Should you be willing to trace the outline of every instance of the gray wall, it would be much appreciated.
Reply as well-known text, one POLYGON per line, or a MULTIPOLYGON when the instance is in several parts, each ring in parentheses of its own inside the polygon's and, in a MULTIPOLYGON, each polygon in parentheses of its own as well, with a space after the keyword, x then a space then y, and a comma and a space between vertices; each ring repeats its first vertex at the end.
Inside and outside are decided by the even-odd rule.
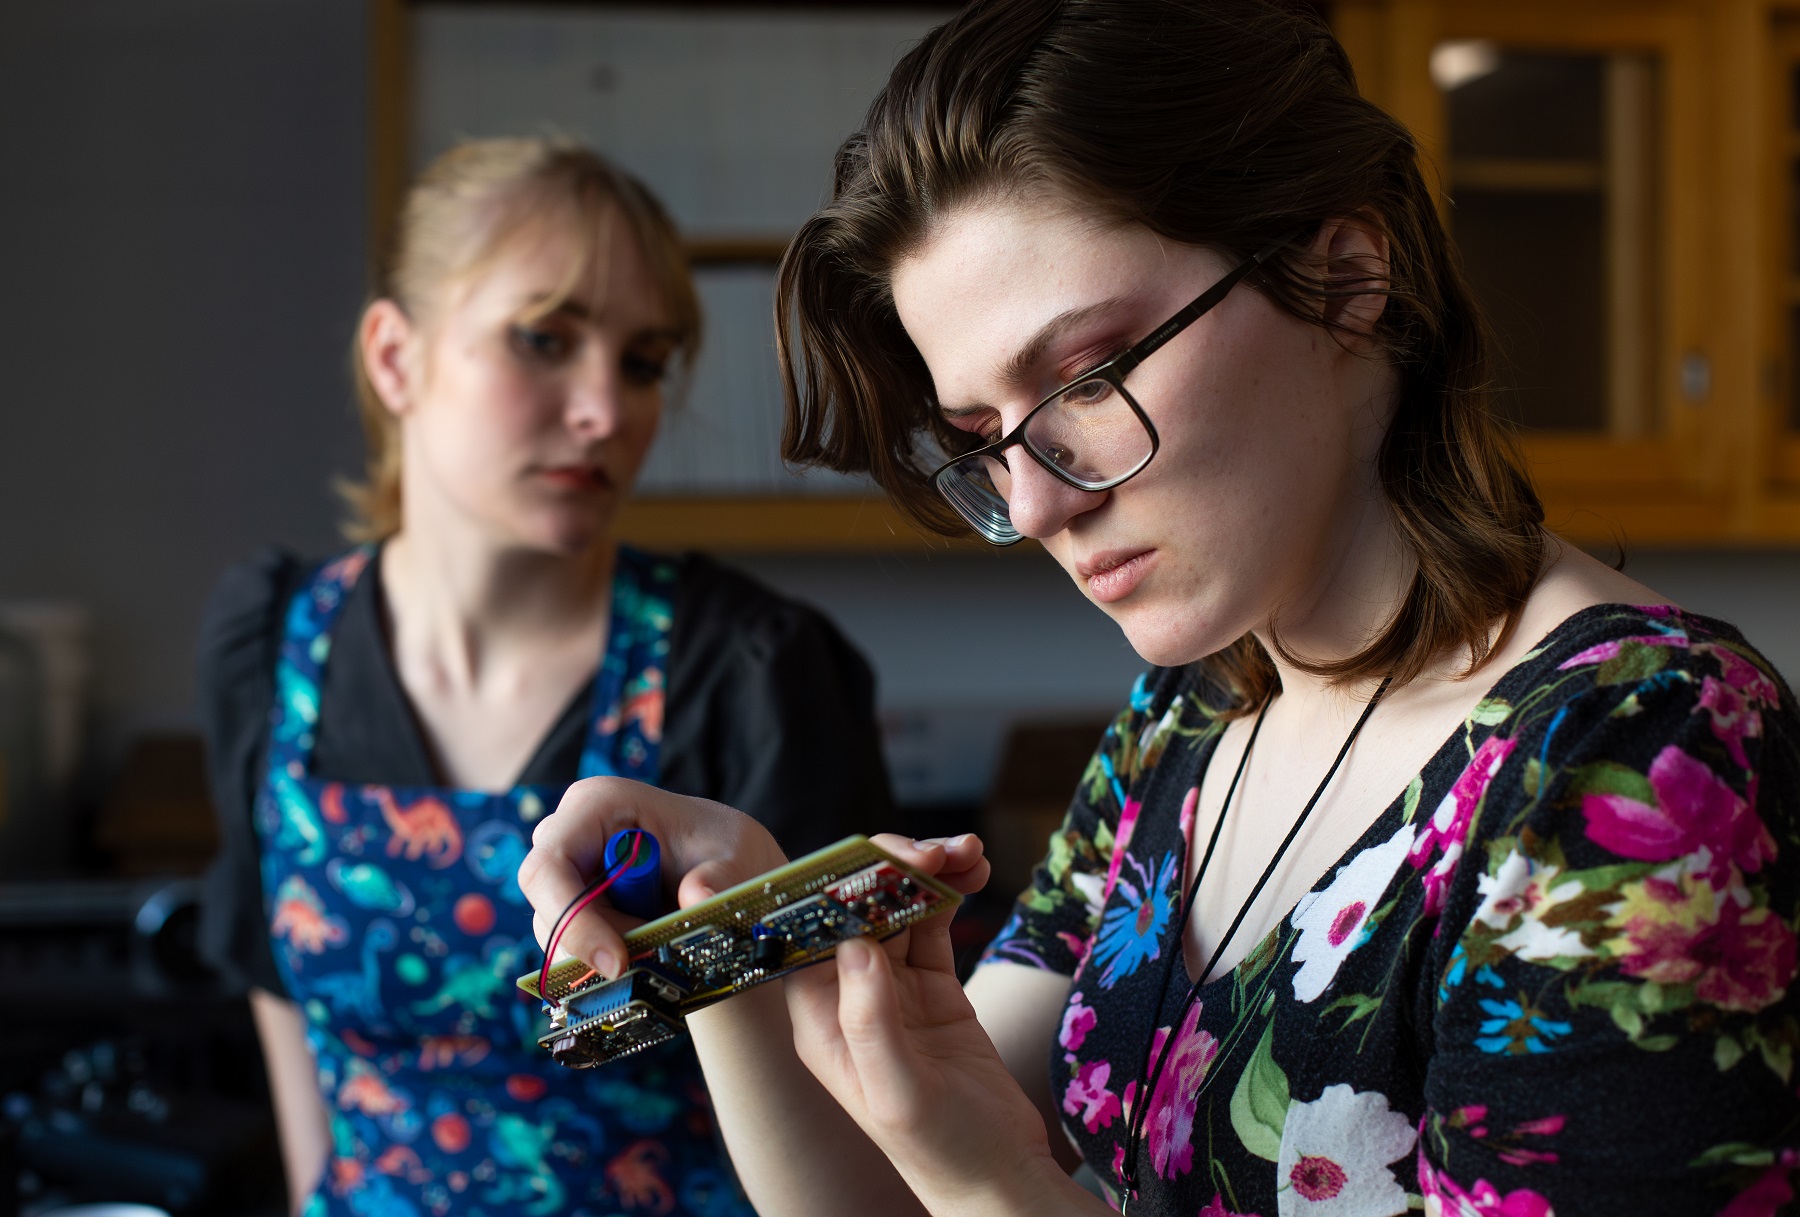
MULTIPOLYGON (((346 388, 344 351, 363 286, 365 198, 365 24, 361 0, 9 0, 0 9, 0 284, 0 419, 0 599, 65 597, 87 602, 95 616, 100 768, 133 731, 191 722, 192 629, 207 588, 225 564, 272 540, 317 553, 335 544, 329 477, 353 469, 358 446, 346 388)), ((1138 662, 1112 627, 1042 555, 917 554, 852 558, 756 558, 740 564, 833 612, 877 665, 901 783, 917 798, 978 797, 1007 721, 1095 715, 1120 702, 1138 662)), ((1693 608, 1737 621, 1792 679, 1800 676, 1800 554, 1635 552, 1628 570, 1693 608)))
POLYGON ((366 20, 362 0, 6 0, 0 14, 0 412, 0 596, 81 600, 95 616, 96 720, 105 756, 129 731, 190 721, 192 628, 206 591, 225 563, 275 539, 315 551, 334 542, 328 476, 351 468, 358 441, 346 391, 345 352, 364 280, 366 20))

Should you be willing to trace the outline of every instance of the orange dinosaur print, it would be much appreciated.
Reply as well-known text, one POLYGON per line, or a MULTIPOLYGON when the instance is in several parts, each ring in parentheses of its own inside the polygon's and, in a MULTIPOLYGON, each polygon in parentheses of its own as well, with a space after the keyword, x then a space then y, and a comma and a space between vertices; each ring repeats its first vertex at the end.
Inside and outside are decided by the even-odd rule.
POLYGON ((271 926, 273 936, 287 939, 290 946, 299 952, 316 955, 321 954, 329 947, 344 943, 348 932, 340 919, 327 915, 318 894, 299 876, 290 876, 278 887, 271 926))
POLYGON ((349 1076, 338 1089, 337 1098, 338 1106, 344 1110, 356 1109, 369 1116, 390 1115, 403 1110, 408 1106, 407 1100, 390 1089, 374 1071, 353 1058, 350 1062, 349 1076))
POLYGON ((434 1035, 421 1038, 418 1066, 421 1070, 434 1070, 459 1065, 473 1065, 484 1059, 491 1050, 491 1043, 483 1037, 472 1035, 434 1035))
POLYGON ((344 788, 342 784, 334 782, 322 787, 319 800, 321 815, 326 822, 334 824, 343 824, 347 822, 347 814, 344 804, 344 788))
POLYGON ((662 737, 666 700, 661 673, 653 670, 644 674, 636 691, 628 691, 617 710, 609 713, 598 722, 595 729, 600 734, 614 734, 625 724, 637 721, 645 739, 658 743, 662 737))
POLYGON ((354 584, 371 559, 372 550, 358 548, 322 568, 317 577, 315 586, 333 582, 341 583, 346 589, 354 584))
POLYGON ((669 1212, 674 1206, 674 1194, 668 1183, 660 1175, 659 1168, 667 1162, 668 1150, 656 1141, 640 1140, 612 1160, 605 1169, 605 1175, 626 1208, 645 1208, 658 1217, 669 1212))
POLYGON ((402 1177, 410 1184, 417 1186, 430 1181, 432 1177, 431 1172, 425 1168, 418 1154, 408 1146, 393 1144, 374 1161, 374 1170, 383 1174, 402 1177))
POLYGON ((365 1179, 365 1168, 360 1160, 348 1157, 333 1157, 330 1163, 332 1192, 341 1198, 352 1191, 362 1187, 365 1179))
POLYGON ((427 796, 402 809, 387 789, 373 788, 372 792, 392 833, 387 846, 388 857, 399 855, 403 850, 407 860, 414 862, 424 856, 433 868, 440 869, 454 864, 461 856, 463 842, 461 830, 451 810, 440 800, 427 796))

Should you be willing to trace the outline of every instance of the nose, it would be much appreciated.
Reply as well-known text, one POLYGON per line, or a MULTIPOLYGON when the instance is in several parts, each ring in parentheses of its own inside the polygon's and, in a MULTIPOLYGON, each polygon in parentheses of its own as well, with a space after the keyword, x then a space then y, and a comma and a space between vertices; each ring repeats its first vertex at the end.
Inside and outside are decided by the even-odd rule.
POLYGON ((1009 475, 1006 493, 1009 516, 1014 527, 1021 535, 1041 540, 1053 536, 1064 529, 1078 516, 1099 506, 1110 491, 1082 491, 1060 480, 1040 465, 1020 445, 1007 453, 1009 475))
POLYGON ((603 439, 615 433, 621 425, 624 408, 624 385, 617 360, 597 350, 590 350, 568 376, 563 412, 564 423, 573 434, 584 440, 603 439))

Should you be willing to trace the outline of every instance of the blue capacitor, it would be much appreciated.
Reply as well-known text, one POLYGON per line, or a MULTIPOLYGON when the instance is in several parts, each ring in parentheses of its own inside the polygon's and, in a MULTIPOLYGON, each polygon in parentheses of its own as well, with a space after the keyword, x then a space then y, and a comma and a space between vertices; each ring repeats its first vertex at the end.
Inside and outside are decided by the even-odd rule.
POLYGON ((663 912, 660 871, 660 851, 655 836, 641 829, 626 829, 613 834, 607 842, 603 863, 608 868, 618 865, 631 856, 634 838, 638 839, 636 860, 616 877, 606 892, 606 897, 613 906, 631 915, 651 920, 663 912))

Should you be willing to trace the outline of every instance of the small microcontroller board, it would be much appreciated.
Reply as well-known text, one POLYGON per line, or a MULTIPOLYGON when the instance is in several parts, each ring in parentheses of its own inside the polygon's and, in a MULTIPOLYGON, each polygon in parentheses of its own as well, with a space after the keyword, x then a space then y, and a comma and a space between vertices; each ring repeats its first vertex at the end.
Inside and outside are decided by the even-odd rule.
POLYGON ((573 1068, 594 1067, 680 1036, 687 1013, 830 956, 842 942, 861 935, 883 940, 922 919, 954 907, 961 897, 952 889, 897 860, 861 836, 854 835, 691 907, 646 923, 624 935, 630 965, 619 978, 604 981, 577 959, 551 966, 541 990, 538 971, 518 979, 519 988, 544 1002, 551 1029, 538 1040, 560 1063, 573 1068))

